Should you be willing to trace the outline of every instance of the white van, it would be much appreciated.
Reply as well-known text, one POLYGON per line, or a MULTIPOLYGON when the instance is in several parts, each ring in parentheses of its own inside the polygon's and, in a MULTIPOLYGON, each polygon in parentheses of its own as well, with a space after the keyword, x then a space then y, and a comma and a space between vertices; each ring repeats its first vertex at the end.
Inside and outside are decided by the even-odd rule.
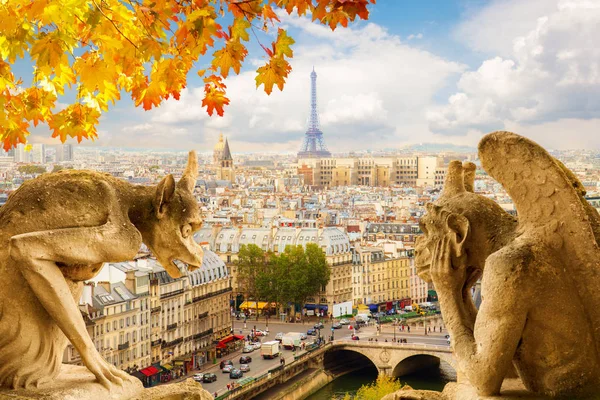
POLYGON ((367 314, 357 314, 355 317, 356 320, 359 321, 363 321, 367 323, 369 322, 370 318, 371 317, 367 314))

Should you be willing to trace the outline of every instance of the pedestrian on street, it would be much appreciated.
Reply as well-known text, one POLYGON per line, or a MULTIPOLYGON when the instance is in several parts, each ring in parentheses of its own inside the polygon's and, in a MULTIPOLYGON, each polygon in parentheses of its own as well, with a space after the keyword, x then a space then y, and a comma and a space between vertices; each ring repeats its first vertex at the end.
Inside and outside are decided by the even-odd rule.
POLYGON ((410 333, 410 326, 407 326, 408 333, 410 333))
POLYGON ((217 392, 214 392, 214 398, 217 398, 218 396, 217 392))

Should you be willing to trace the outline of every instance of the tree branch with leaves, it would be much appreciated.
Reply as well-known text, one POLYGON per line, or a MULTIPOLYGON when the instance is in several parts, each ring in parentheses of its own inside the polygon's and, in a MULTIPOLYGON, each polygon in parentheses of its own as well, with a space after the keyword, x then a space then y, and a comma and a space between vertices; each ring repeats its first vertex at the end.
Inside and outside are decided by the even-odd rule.
POLYGON ((100 115, 119 100, 122 93, 128 93, 136 105, 149 111, 171 97, 178 99, 187 82, 188 73, 198 64, 198 73, 204 80, 204 97, 202 104, 210 115, 223 115, 225 106, 229 104, 225 81, 231 70, 238 75, 248 54, 246 43, 250 41, 249 30, 258 41, 257 31, 264 32, 277 28, 277 37, 270 47, 260 44, 265 53, 266 63, 257 69, 256 84, 270 94, 276 85, 281 91, 291 70, 290 62, 294 41, 280 25, 277 9, 302 16, 311 14, 312 20, 334 29, 340 25, 344 27, 357 18, 368 19, 368 5, 376 0, 22 0, 0 1, 0 132, 0 141, 5 150, 27 142, 31 127, 46 122, 53 134, 63 142, 68 138, 95 139, 100 115), (15 76, 13 66, 18 59, 32 60, 34 73, 30 78, 15 76), (75 90, 76 100, 63 109, 57 107, 68 89, 75 90), (224 21, 228 24, 225 28, 219 23, 224 21))

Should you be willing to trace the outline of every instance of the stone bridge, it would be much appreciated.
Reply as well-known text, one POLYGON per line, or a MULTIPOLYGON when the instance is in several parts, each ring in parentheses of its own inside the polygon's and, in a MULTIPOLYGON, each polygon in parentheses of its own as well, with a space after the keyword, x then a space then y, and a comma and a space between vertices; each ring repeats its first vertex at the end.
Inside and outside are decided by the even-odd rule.
POLYGON ((336 340, 324 354, 323 366, 326 371, 336 372, 338 365, 349 364, 364 367, 368 359, 377 369, 379 373, 392 376, 401 376, 409 374, 417 370, 437 365, 444 361, 455 369, 455 361, 450 347, 426 344, 382 342, 364 342, 348 340, 336 340))
POLYGON ((284 394, 281 398, 278 389, 283 385, 288 385, 296 379, 302 378, 292 384, 291 391, 304 390, 303 386, 317 388, 349 372, 371 366, 377 369, 378 373, 393 376, 403 376, 421 369, 439 366, 442 361, 454 368, 455 364, 452 352, 448 346, 442 346, 412 343, 408 344, 385 342, 364 342, 348 340, 336 340, 298 356, 294 361, 282 367, 277 367, 258 377, 252 382, 218 396, 217 400, 241 400, 260 399, 277 400, 287 398, 284 394))

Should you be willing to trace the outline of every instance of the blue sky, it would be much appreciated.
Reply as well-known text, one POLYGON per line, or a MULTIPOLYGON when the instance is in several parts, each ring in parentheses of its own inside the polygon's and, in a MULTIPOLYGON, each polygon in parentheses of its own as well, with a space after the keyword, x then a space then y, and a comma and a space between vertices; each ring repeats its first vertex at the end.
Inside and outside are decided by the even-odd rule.
MULTIPOLYGON (((283 92, 276 90, 269 97, 254 85, 255 70, 265 59, 256 42, 251 45, 247 62, 240 75, 226 79, 232 104, 225 109, 225 117, 208 117, 201 107, 202 83, 193 72, 180 101, 168 101, 158 109, 147 112, 135 108, 126 97, 102 117, 96 146, 112 146, 211 150, 221 132, 228 136, 232 151, 261 151, 296 152, 301 144, 309 110, 309 74, 314 64, 318 77, 319 110, 326 144, 333 151, 391 148, 422 142, 451 143, 474 146, 482 134, 495 130, 511 130, 530 137, 549 148, 600 148, 600 54, 596 38, 600 36, 600 2, 592 0, 380 0, 371 9, 370 21, 353 23, 348 29, 339 28, 333 32, 306 19, 281 14, 282 24, 296 40, 292 73, 283 92)), ((52 143, 42 128, 31 140, 52 143)), ((260 41, 268 45, 274 38, 259 33, 260 41)))

